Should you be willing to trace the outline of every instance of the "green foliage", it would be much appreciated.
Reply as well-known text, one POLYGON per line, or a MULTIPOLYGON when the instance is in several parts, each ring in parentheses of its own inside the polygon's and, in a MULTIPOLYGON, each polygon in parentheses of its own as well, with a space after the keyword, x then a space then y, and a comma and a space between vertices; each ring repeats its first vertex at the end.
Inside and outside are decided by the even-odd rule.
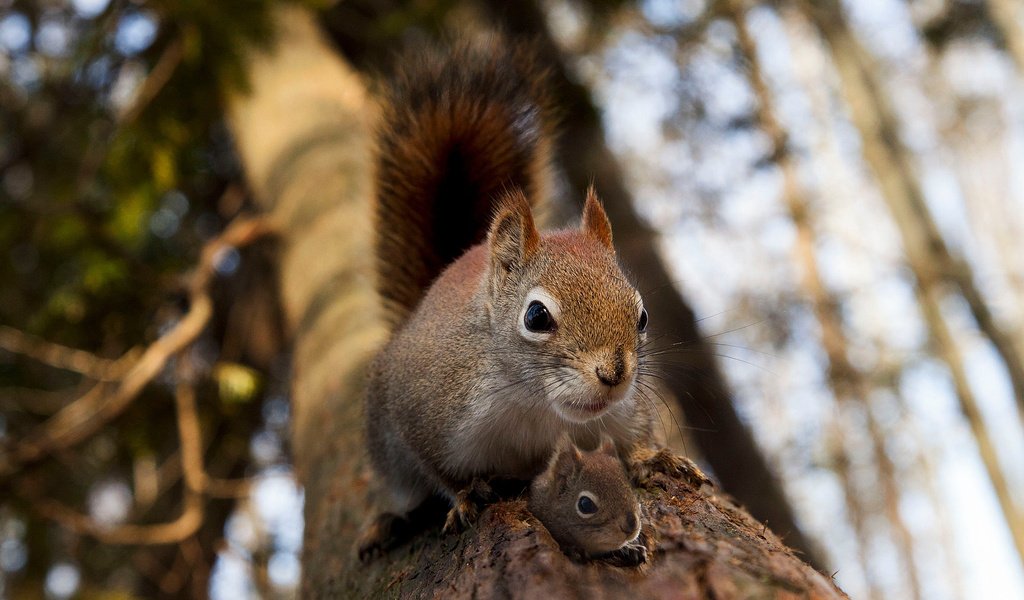
MULTIPOLYGON (((184 310, 183 275, 195 262, 199 248, 239 211, 238 202, 220 202, 226 188, 241 179, 223 118, 226 92, 245 87, 242 57, 250 46, 272 44, 270 9, 283 0, 112 0, 97 14, 83 14, 74 7, 90 4, 58 1, 0 3, 0 22, 9 34, 0 40, 0 324, 111 358, 152 340, 184 310)), ((179 447, 169 386, 154 385, 115 423, 59 461, 50 461, 31 471, 33 487, 82 511, 97 483, 114 477, 126 481, 140 457, 165 463, 179 447)), ((76 375, 0 351, 0 445, 33 430, 58 408, 88 388, 76 375)), ((208 445, 223 471, 245 459, 259 408, 228 420, 226 407, 199 408, 212 433, 208 445)), ((28 564, 16 577, 39 582, 53 560, 68 560, 66 534, 50 540, 58 529, 42 519, 27 520, 28 564)), ((82 570, 83 588, 105 589, 107 575, 125 568, 124 550, 92 546, 94 551, 76 551, 73 559, 82 570)), ((237 364, 227 388, 232 403, 259 399, 261 376, 237 364)), ((180 512, 180 491, 171 491, 135 520, 164 521, 180 512)), ((0 480, 0 542, 11 524, 29 515, 23 506, 11 514, 10 493, 0 480)), ((211 387, 204 397, 217 398, 218 387, 211 387)), ((0 573, 0 596, 4 596, 4 574, 0 573)), ((216 352, 218 339, 204 341, 216 352)))
MULTIPOLYGON (((0 16, 27 23, 29 44, 5 52, 9 74, 0 85, 0 276, 0 322, 30 328, 34 333, 91 349, 109 341, 68 326, 83 319, 98 320, 126 305, 154 307, 165 290, 160 275, 177 272, 192 261, 199 242, 217 228, 225 215, 217 214, 216 201, 227 183, 239 175, 222 122, 224 91, 244 85, 241 54, 249 44, 271 42, 268 12, 274 0, 157 0, 138 4, 114 0, 98 16, 81 15, 68 5, 20 3, 0 16), (65 35, 63 44, 45 44, 37 33, 45 26, 55 27, 65 35), (126 288, 125 280, 143 272, 153 277, 126 288), (165 205, 169 193, 179 200, 172 212, 165 205)), ((137 340, 147 325, 142 318, 125 333, 137 340)))

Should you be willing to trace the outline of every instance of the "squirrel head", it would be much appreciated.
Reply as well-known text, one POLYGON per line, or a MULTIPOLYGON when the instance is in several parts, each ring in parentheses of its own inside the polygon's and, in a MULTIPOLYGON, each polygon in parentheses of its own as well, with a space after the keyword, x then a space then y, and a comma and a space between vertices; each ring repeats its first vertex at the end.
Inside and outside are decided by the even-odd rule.
POLYGON ((526 197, 519 191, 511 192, 500 202, 488 236, 489 261, 486 282, 488 317, 508 373, 536 378, 550 407, 567 422, 584 423, 600 417, 620 403, 633 401, 641 343, 645 340, 648 317, 640 295, 624 276, 616 260, 609 220, 592 187, 587 195, 580 228, 541 234, 537 231, 526 197))
POLYGON ((604 434, 597 449, 589 452, 581 451, 567 435, 563 434, 544 471, 533 480, 530 491, 529 509, 545 526, 564 551, 579 552, 592 557, 612 552, 632 542, 638 537, 641 528, 639 504, 611 439, 604 434))

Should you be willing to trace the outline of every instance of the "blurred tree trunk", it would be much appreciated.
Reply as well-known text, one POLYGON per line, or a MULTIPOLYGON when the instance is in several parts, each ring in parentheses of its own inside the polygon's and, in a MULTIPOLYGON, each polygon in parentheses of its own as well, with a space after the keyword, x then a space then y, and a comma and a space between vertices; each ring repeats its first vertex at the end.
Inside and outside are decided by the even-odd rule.
POLYGON ((1024 564, 1024 512, 1016 506, 995 446, 969 383, 961 352, 942 312, 941 304, 947 292, 945 283, 952 284, 962 294, 980 330, 991 342, 1002 359, 1012 384, 1020 415, 1024 419, 1024 363, 1007 335, 998 327, 974 281, 973 273, 966 261, 950 252, 929 213, 910 155, 901 142, 897 119, 884 92, 883 85, 869 57, 850 29, 838 0, 803 0, 803 11, 811 20, 830 49, 850 111, 852 122, 860 133, 865 161, 874 174, 901 236, 908 264, 915 276, 918 302, 938 354, 947 365, 964 415, 969 423, 1020 558, 1024 564))
MULTIPOLYGON (((783 184, 783 199, 796 229, 795 258, 802 270, 802 285, 811 304, 821 333, 821 343, 828 361, 828 381, 841 415, 844 408, 859 404, 867 421, 875 462, 875 473, 880 481, 886 516, 903 562, 899 571, 906 574, 913 598, 922 598, 913 555, 913 539, 899 511, 900 496, 896 468, 886 449, 885 433, 871 410, 871 386, 866 375, 850 361, 848 351, 849 345, 842 321, 840 300, 826 286, 819 269, 816 252, 816 236, 811 203, 805 190, 800 184, 796 159, 787 142, 787 134, 777 116, 774 97, 766 82, 755 42, 747 26, 745 0, 729 0, 727 13, 736 30, 738 46, 747 63, 746 74, 757 101, 756 112, 758 123, 770 140, 771 151, 782 174, 783 184)), ((842 481, 845 500, 857 538, 860 561, 867 569, 871 539, 866 522, 870 510, 864 506, 871 494, 859 489, 846 466, 850 461, 849 452, 844 441, 844 423, 840 422, 834 429, 839 437, 836 444, 839 454, 837 473, 842 481)), ((883 597, 874 577, 867 577, 870 596, 876 598, 883 597)))
POLYGON ((659 548, 644 576, 608 565, 572 563, 528 514, 523 500, 500 502, 484 511, 477 527, 459 536, 440 537, 434 527, 384 558, 362 567, 355 560, 353 542, 359 528, 371 513, 366 505, 367 474, 361 435, 362 376, 368 360, 385 337, 369 272, 370 124, 374 112, 359 78, 328 48, 307 12, 288 8, 278 13, 278 41, 273 52, 252 54, 249 66, 251 93, 231 99, 230 122, 253 191, 278 228, 281 238, 281 292, 288 325, 294 339, 293 407, 294 413, 293 445, 298 476, 305 487, 306 527, 303 561, 303 595, 309 597, 451 596, 560 597, 596 592, 599 598, 629 593, 643 597, 756 597, 791 595, 819 598, 844 597, 831 581, 803 563, 771 533, 725 497, 700 492, 686 481, 657 476, 654 487, 641 493, 649 532, 659 548))
POLYGON ((950 251, 932 217, 916 175, 911 153, 903 146, 897 118, 884 91, 884 84, 873 65, 873 61, 851 31, 837 0, 808 1, 806 12, 830 48, 850 108, 853 124, 859 131, 864 142, 864 158, 875 175, 901 236, 908 263, 921 287, 935 287, 945 282, 955 286, 966 302, 981 333, 987 337, 1002 360, 1013 389, 1019 415, 1024 424, 1024 358, 997 323, 976 283, 972 269, 966 260, 950 251))
POLYGON ((1019 70, 1024 72, 1024 29, 1021 25, 1021 20, 1024 16, 1024 5, 1018 0, 988 0, 987 3, 992 22, 998 28, 1008 53, 1016 63, 1019 70))

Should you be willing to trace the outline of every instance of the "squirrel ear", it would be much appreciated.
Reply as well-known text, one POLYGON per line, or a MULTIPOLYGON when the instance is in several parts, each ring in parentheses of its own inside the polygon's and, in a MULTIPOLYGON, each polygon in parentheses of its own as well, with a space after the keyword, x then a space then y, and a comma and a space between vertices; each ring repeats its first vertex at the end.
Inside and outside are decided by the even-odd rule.
POLYGON ((540 238, 534 222, 528 201, 521 190, 516 189, 509 192, 498 201, 496 214, 492 222, 488 236, 488 241, 491 257, 492 276, 501 281, 510 272, 519 268, 539 248, 540 238))
POLYGON ((612 242, 612 236, 611 225, 600 201, 597 197, 595 189, 592 184, 588 189, 585 204, 583 211, 582 230, 588 235, 601 243, 614 252, 614 248, 612 242))
POLYGON ((614 458, 619 458, 614 440, 606 433, 602 433, 598 451, 614 458))
POLYGON ((554 453, 556 455, 560 455, 567 452, 575 446, 571 436, 568 431, 563 431, 559 436, 555 446, 554 453))
POLYGON ((583 461, 583 456, 570 437, 567 433, 563 433, 558 442, 555 449, 553 463, 555 476, 563 479, 572 475, 576 472, 583 461))

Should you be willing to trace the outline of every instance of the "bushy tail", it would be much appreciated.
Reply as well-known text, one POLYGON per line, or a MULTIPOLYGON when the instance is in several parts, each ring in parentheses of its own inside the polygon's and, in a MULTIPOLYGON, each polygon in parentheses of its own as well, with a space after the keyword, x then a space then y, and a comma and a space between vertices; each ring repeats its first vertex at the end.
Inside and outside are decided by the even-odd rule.
POLYGON ((385 101, 378 141, 376 224, 379 291, 392 324, 402 323, 440 272, 471 246, 485 240, 495 204, 502 192, 514 186, 522 189, 535 207, 548 195, 549 165, 554 124, 545 70, 538 68, 529 47, 509 43, 499 36, 460 43, 443 53, 435 49, 406 56, 385 101))

